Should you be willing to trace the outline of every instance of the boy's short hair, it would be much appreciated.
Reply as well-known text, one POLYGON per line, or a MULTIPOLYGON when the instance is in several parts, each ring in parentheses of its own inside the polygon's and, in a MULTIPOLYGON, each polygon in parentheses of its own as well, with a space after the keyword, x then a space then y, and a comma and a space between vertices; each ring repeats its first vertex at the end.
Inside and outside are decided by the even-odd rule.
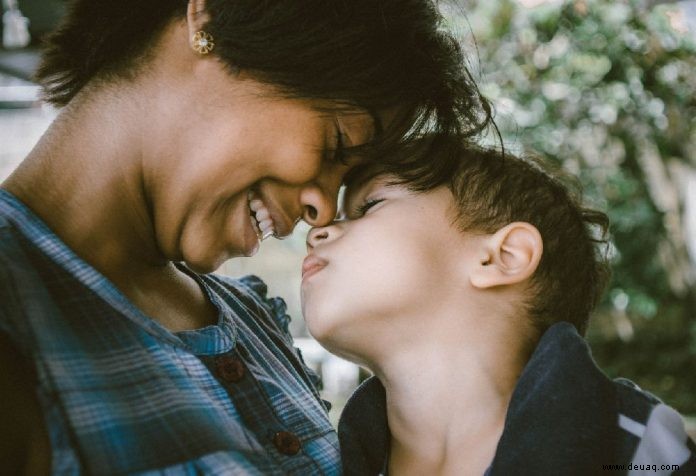
POLYGON ((609 219, 605 213, 583 206, 581 187, 559 170, 554 170, 539 158, 521 158, 494 150, 470 147, 463 149, 460 165, 449 186, 458 204, 458 220, 464 230, 492 233, 512 222, 519 221, 530 223, 538 229, 543 239, 543 253, 537 269, 532 278, 532 292, 528 300, 528 315, 540 332, 559 321, 571 322, 584 336, 591 313, 601 298, 607 284, 610 273, 606 256, 609 219))
MULTIPOLYGON (((491 118, 489 103, 481 95, 465 64, 460 46, 453 36, 442 30, 443 22, 435 0, 360 0, 340 1, 318 0, 208 0, 205 7, 211 19, 204 29, 215 37, 215 48, 211 54, 229 68, 230 72, 243 71, 253 78, 276 87, 281 96, 334 101, 339 108, 364 109, 374 114, 382 110, 398 110, 389 133, 400 136, 408 131, 429 130, 473 136, 490 124, 491 118)), ((149 52, 167 25, 186 16, 188 0, 70 0, 62 26, 48 38, 37 78, 44 88, 46 101, 63 107, 89 82, 133 77, 147 61, 149 52)))
POLYGON ((401 168, 389 169, 389 162, 367 165, 352 172, 345 181, 350 185, 382 173, 392 174, 397 177, 396 183, 405 185, 415 192, 423 192, 445 184, 451 191, 457 204, 456 222, 464 232, 494 233, 512 222, 520 221, 529 223, 537 228, 543 238, 543 254, 537 269, 531 279, 532 285, 526 311, 535 327, 541 332, 560 320, 570 322, 584 336, 591 313, 601 298, 610 276, 607 254, 607 236, 609 221, 606 213, 583 206, 581 187, 566 174, 553 169, 539 158, 521 158, 506 152, 479 147, 460 141, 444 141, 445 147, 434 148, 428 147, 429 138, 413 144, 414 154, 420 154, 415 149, 427 146, 430 153, 444 154, 449 157, 449 177, 437 179, 431 176, 418 176, 401 168))

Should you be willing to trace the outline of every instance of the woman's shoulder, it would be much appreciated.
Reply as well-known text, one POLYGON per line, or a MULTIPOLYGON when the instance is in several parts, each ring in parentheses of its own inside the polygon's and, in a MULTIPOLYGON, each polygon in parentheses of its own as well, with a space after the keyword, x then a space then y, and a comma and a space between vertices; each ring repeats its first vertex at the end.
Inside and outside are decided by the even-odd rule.
POLYGON ((10 222, 0 215, 0 308, 0 388, 3 388, 3 404, 0 413, 0 427, 14 429, 13 437, 0 439, 0 458, 7 466, 5 470, 11 472, 25 472, 33 463, 41 473, 49 471, 50 454, 45 426, 42 420, 40 408, 35 391, 36 377, 34 368, 30 361, 29 336, 22 301, 22 295, 34 295, 31 287, 37 288, 41 285, 22 247, 21 236, 10 222), (28 453, 25 448, 32 448, 28 453))
POLYGON ((12 437, 0 438, 0 461, 3 461, 3 470, 8 474, 48 474, 50 466, 50 446, 37 395, 35 391, 36 377, 34 368, 25 358, 8 335, 0 331, 0 386, 3 390, 3 403, 0 407, 0 428, 12 428, 12 437), (30 472, 31 467, 36 472, 30 472))
POLYGON ((6 218, 0 216, 0 303, 0 330, 12 336, 13 340, 22 347, 21 336, 27 324, 24 309, 29 300, 38 306, 37 300, 42 296, 44 288, 41 278, 35 270, 25 251, 26 244, 22 242, 22 236, 6 218))
POLYGON ((17 231, 13 224, 6 218, 0 214, 0 266, 4 267, 15 261, 20 253, 22 255, 20 244, 21 236, 17 231))

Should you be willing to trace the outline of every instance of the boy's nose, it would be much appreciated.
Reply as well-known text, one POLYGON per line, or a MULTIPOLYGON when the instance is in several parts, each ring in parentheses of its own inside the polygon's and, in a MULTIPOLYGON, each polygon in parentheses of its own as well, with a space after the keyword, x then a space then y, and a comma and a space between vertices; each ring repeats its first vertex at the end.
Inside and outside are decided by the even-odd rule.
POLYGON ((329 227, 313 227, 309 232, 306 240, 307 250, 310 251, 314 248, 319 244, 329 239, 329 227))

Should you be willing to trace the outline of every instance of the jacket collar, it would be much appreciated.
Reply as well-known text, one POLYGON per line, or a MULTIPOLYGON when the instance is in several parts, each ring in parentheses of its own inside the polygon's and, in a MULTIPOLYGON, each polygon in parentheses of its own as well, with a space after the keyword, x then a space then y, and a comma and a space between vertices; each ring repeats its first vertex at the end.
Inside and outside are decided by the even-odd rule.
MULTIPOLYGON (((504 429, 489 471, 491 475, 524 474, 554 475, 560 472, 572 474, 594 474, 602 462, 610 462, 615 450, 617 434, 617 404, 614 384, 596 366, 586 342, 569 323, 561 322, 549 328, 542 337, 516 385, 507 414, 504 429)), ((386 415, 386 397, 384 388, 378 378, 372 377, 359 387, 348 402, 339 422, 339 433, 346 474, 376 474, 380 472, 388 449, 389 434, 386 415)))

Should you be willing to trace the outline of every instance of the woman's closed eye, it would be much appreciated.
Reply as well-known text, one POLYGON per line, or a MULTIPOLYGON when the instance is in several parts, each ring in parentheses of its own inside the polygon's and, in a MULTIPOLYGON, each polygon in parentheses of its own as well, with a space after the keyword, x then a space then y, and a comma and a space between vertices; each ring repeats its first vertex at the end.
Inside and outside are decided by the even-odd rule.
POLYGON ((343 138, 343 134, 339 128, 336 129, 335 147, 333 151, 333 160, 347 166, 348 163, 345 152, 345 147, 343 138))

